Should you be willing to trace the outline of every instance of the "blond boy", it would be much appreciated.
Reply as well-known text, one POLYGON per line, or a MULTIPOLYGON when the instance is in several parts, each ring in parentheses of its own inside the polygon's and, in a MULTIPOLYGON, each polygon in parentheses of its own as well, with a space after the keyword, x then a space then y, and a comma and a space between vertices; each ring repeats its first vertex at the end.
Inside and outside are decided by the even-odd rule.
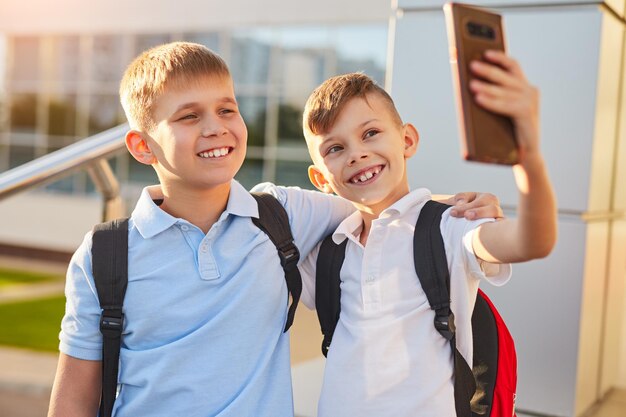
MULTIPOLYGON (((317 188, 328 193, 332 192, 351 201, 357 210, 336 229, 332 239, 338 244, 347 240, 346 255, 341 271, 341 312, 328 353, 318 413, 320 417, 349 416, 456 416, 453 386, 453 364, 449 344, 433 327, 434 314, 419 283, 413 264, 413 232, 421 207, 432 197, 427 189, 409 190, 405 161, 416 153, 419 138, 417 130, 410 124, 403 124, 389 95, 365 75, 356 73, 331 78, 315 90, 308 100, 303 117, 305 137, 314 164, 309 169, 310 179, 317 188)), ((509 262, 519 262, 546 256, 552 249, 556 236, 556 216, 555 201, 539 146, 538 117, 538 93, 526 80, 518 64, 502 53, 490 52, 486 55, 489 63, 473 62, 472 69, 483 81, 474 81, 471 86, 477 102, 485 108, 512 117, 522 160, 514 168, 519 197, 517 218, 494 222, 488 220, 472 221, 450 217, 450 209, 442 217, 441 227, 450 273, 451 306, 455 315, 458 348, 471 366, 471 316, 480 279, 484 278, 499 285, 509 279, 509 262)), ((304 287, 302 301, 314 309, 316 247, 301 266, 304 287)))
MULTIPOLYGON (((135 159, 155 169, 160 185, 145 188, 129 221, 129 279, 124 304, 125 321, 120 355, 119 392, 113 410, 113 416, 246 416, 293 416, 288 334, 283 332, 289 302, 283 273, 273 242, 250 221, 259 215, 256 202, 244 188, 233 179, 245 159, 247 130, 237 106, 232 79, 222 58, 201 45, 180 42, 163 45, 144 52, 129 66, 120 85, 120 98, 132 129, 126 135, 126 146, 135 159)), ((101 388, 101 335, 98 327, 100 311, 91 270, 91 233, 87 235, 69 265, 66 291, 67 303, 60 336, 60 357, 48 416, 96 416, 101 388)), ((303 256, 354 209, 345 201, 314 192, 266 185, 260 188, 275 195, 287 210, 295 242, 303 256)), ((478 209, 478 214, 499 211, 487 196, 485 208, 480 202, 460 207, 478 209)))

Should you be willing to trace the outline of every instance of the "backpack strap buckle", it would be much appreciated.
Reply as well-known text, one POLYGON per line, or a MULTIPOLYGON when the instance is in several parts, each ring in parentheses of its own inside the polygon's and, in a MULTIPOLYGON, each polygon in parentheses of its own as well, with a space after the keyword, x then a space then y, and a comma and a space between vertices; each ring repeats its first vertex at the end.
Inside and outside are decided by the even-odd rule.
POLYGON ((437 330, 446 340, 450 341, 454 336, 456 331, 455 320, 453 312, 449 310, 449 314, 447 314, 440 312, 435 313, 434 325, 437 330))
POLYGON ((293 240, 291 240, 282 244, 278 247, 278 251, 281 265, 285 270, 289 271, 295 268, 300 258, 300 253, 293 240))
POLYGON ((115 338, 119 338, 122 332, 124 319, 124 316, 120 309, 105 309, 102 313, 100 321, 100 330, 104 337, 115 338))

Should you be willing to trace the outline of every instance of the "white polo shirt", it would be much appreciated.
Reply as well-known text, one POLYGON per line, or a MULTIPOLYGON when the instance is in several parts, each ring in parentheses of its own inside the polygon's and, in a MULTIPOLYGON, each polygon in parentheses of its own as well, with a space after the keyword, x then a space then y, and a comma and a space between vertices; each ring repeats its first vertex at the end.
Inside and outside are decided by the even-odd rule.
MULTIPOLYGON (((363 221, 358 211, 343 221, 332 236, 337 244, 347 238, 346 256, 341 271, 341 313, 328 354, 318 412, 318 417, 356 416, 363 417, 395 416, 446 417, 455 415, 453 391, 453 365, 450 345, 436 330, 433 324, 434 314, 416 275, 413 258, 413 235, 416 221, 422 207, 431 197, 430 191, 422 188, 411 192, 386 210, 374 221, 365 247, 358 243, 363 221)), ((458 349, 472 366, 471 316, 480 280, 483 276, 496 285, 503 285, 510 276, 510 265, 482 264, 482 270, 473 252, 471 243, 473 231, 481 224, 492 219, 473 221, 451 217, 448 210, 442 216, 441 227, 451 278, 451 306, 456 318, 458 349)), ((304 286, 302 300, 310 308, 315 308, 315 266, 319 245, 301 265, 304 286)))

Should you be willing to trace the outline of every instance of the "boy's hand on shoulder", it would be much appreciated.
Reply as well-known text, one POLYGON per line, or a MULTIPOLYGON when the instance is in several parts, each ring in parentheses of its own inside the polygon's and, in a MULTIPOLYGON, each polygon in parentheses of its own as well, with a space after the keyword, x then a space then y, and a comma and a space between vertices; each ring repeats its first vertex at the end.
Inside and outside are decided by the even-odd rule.
POLYGON ((487 110, 510 117, 514 123, 516 136, 520 152, 521 162, 539 153, 539 90, 530 84, 526 78, 521 67, 517 61, 500 51, 487 51, 483 57, 489 62, 479 61, 472 61, 470 65, 472 72, 481 79, 475 79, 470 82, 470 88, 474 94, 476 102, 487 110))
POLYGON ((454 206, 451 212, 451 216, 460 218, 464 217, 469 220, 473 220, 483 218, 500 218, 504 216, 498 199, 495 195, 488 193, 466 192, 462 192, 446 198, 433 196, 434 200, 454 206))

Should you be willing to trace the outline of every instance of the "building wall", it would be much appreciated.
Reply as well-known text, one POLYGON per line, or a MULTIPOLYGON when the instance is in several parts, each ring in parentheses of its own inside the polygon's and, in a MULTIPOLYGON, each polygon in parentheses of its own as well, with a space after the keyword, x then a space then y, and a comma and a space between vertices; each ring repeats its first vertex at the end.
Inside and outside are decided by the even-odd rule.
MULTIPOLYGON (((557 195, 559 211, 559 238, 556 248, 548 258, 514 266, 514 278, 503 288, 485 288, 503 314, 515 338, 518 352, 518 407, 538 414, 577 416, 585 412, 612 387, 622 383, 618 370, 626 359, 625 342, 621 335, 626 314, 623 301, 626 266, 623 255, 626 245, 622 224, 625 220, 623 158, 625 135, 617 130, 624 124, 623 109, 625 101, 619 87, 624 85, 624 23, 598 4, 554 1, 487 1, 477 3, 495 6, 504 15, 509 50, 522 64, 529 80, 541 89, 541 132, 544 154, 557 195)), ((403 116, 416 124, 421 136, 419 153, 409 162, 409 175, 413 186, 427 185, 436 191, 451 189, 486 189, 496 193, 514 216, 517 194, 510 168, 463 162, 459 150, 459 135, 445 24, 440 1, 400 0, 401 11, 395 24, 392 68, 389 74, 392 94, 403 116)))
MULTIPOLYGON (((204 44, 221 54, 230 65, 240 109, 248 127, 248 157, 236 178, 246 186, 265 181, 310 187, 306 172, 310 160, 301 133, 301 110, 310 91, 327 77, 347 71, 365 71, 382 83, 384 79, 389 5, 382 7, 382 2, 342 2, 334 7, 337 14, 328 14, 330 3, 289 2, 279 7, 278 2, 229 2, 225 5, 214 2, 184 1, 175 3, 176 13, 172 10, 173 3, 154 9, 152 2, 96 2, 88 7, 85 3, 64 0, 53 6, 50 2, 1 2, 0 10, 0 173, 125 121, 117 96, 118 83, 125 67, 138 53, 154 45, 175 40, 186 40, 204 44), (359 13, 344 13, 348 6, 359 13)), ((137 163, 124 152, 111 161, 126 197, 135 195, 142 186, 156 182, 156 177, 150 168, 137 163)), ((44 191, 88 196, 96 192, 86 173, 80 172, 44 187, 44 191)))
POLYGON ((11 33, 55 33, 78 32, 86 33, 103 32, 110 33, 139 32, 146 33, 167 31, 221 29, 237 27, 289 24, 293 25, 329 23, 366 22, 386 21, 391 11, 389 0, 344 0, 294 1, 272 0, 255 1, 237 0, 228 1, 206 0, 181 0, 157 3, 149 0, 115 0, 87 2, 79 0, 61 0, 54 2, 43 0, 3 0, 0 4, 0 32, 11 33))

